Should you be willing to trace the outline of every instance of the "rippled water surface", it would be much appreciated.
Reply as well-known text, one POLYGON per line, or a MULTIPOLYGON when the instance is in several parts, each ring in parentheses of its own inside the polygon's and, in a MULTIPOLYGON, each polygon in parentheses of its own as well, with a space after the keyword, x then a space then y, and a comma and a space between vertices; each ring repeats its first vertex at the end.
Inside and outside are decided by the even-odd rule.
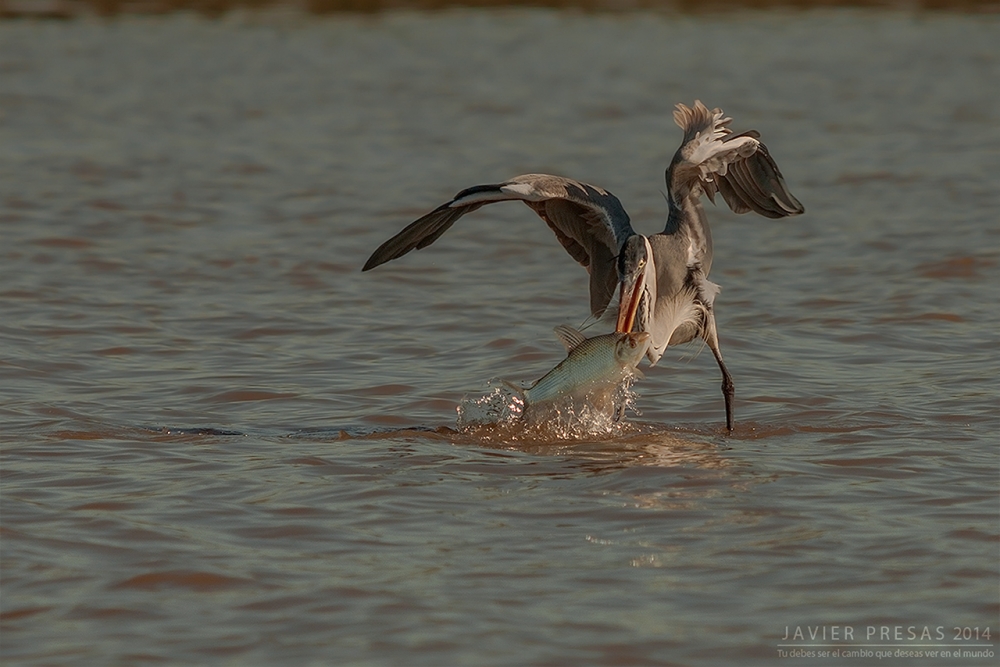
MULTIPOLYGON (((463 11, 336 18, 159 18, 0 24, 0 386, 1 656, 5 664, 668 665, 774 663, 788 627, 851 626, 862 644, 867 627, 931 627, 936 644, 955 644, 953 628, 997 628, 1000 231, 1000 21, 995 17, 824 12, 703 17, 463 11), (463 220, 434 246, 363 275, 363 260, 389 235, 464 187, 538 170, 607 186, 624 201, 639 231, 655 232, 663 223, 662 173, 680 138, 670 110, 698 98, 733 115, 736 130, 758 128, 808 213, 782 222, 711 208, 721 343, 737 385, 737 430, 727 437, 717 364, 697 343, 675 349, 635 385, 638 413, 606 435, 568 439, 553 431, 455 427, 458 403, 489 391, 489 379, 535 380, 564 356, 551 327, 587 320, 586 277, 529 209, 516 203, 488 207, 463 220)), ((994 664, 991 658, 898 660, 897 664, 994 664)))

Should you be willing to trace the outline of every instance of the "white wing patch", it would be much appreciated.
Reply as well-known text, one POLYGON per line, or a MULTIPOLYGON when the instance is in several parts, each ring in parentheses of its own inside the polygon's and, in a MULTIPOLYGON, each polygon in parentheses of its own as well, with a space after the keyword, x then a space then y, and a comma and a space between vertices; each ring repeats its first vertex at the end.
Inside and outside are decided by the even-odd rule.
POLYGON ((708 140, 700 133, 689 145, 694 149, 690 151, 685 150, 685 159, 694 165, 698 166, 701 179, 705 181, 712 181, 712 174, 726 175, 729 164, 753 155, 757 150, 760 141, 752 137, 746 136, 727 142, 714 138, 708 140))
POLYGON ((518 199, 523 199, 527 201, 540 201, 546 199, 551 198, 551 195, 545 195, 541 193, 535 188, 533 184, 527 183, 510 183, 502 186, 501 190, 506 193, 510 193, 516 195, 518 199))
POLYGON ((689 241, 687 252, 687 268, 693 268, 698 265, 701 260, 700 254, 702 254, 693 241, 689 241))

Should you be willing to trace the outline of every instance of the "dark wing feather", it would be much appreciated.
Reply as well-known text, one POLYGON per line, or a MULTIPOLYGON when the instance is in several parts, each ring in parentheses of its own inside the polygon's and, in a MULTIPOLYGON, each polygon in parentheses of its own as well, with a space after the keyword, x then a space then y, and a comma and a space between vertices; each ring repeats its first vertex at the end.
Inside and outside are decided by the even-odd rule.
POLYGON ((448 203, 437 208, 410 224, 375 250, 361 270, 367 271, 384 263, 400 257, 415 249, 421 249, 433 243, 443 234, 462 216, 483 205, 479 204, 450 208, 448 203))
MULTIPOLYGON (((743 213, 751 210, 766 217, 778 218, 801 214, 805 208, 790 192, 777 165, 764 144, 758 142, 757 150, 750 156, 730 165, 726 174, 715 176, 718 188, 729 206, 735 213, 743 213)), ((756 138, 760 135, 755 131, 736 136, 751 136, 756 138)))
POLYGON ((501 201, 518 200, 525 202, 547 223, 567 252, 591 273, 591 310, 598 317, 605 310, 614 292, 617 276, 614 259, 625 240, 634 234, 627 214, 618 199, 606 190, 566 178, 542 174, 526 174, 499 184, 479 185, 461 191, 451 200, 410 224, 375 250, 362 269, 366 271, 433 243, 461 217, 487 204, 501 201))

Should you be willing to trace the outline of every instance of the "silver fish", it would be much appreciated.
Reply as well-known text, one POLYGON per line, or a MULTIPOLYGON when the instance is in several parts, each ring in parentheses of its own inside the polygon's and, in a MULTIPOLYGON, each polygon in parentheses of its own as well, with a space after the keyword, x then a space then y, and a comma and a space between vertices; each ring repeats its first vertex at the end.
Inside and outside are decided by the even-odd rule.
POLYGON ((567 349, 568 357, 526 389, 505 383, 524 398, 524 416, 536 413, 544 407, 555 407, 555 403, 586 401, 590 403, 606 403, 613 393, 627 377, 642 375, 636 367, 645 354, 649 344, 650 335, 646 332, 626 333, 614 333, 588 338, 578 331, 567 326, 559 326, 554 330, 567 349))

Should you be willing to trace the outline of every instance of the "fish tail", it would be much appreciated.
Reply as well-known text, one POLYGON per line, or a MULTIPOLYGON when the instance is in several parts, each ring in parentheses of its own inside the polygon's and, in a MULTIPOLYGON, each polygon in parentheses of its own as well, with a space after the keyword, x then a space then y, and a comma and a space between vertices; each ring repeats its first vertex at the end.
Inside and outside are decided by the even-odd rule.
POLYGON ((517 397, 526 402, 526 390, 514 383, 506 380, 500 379, 501 384, 513 392, 517 397))
POLYGON ((502 385, 513 393, 515 401, 520 404, 520 415, 522 418, 526 414, 528 406, 527 390, 509 381, 501 379, 500 381, 502 385))

